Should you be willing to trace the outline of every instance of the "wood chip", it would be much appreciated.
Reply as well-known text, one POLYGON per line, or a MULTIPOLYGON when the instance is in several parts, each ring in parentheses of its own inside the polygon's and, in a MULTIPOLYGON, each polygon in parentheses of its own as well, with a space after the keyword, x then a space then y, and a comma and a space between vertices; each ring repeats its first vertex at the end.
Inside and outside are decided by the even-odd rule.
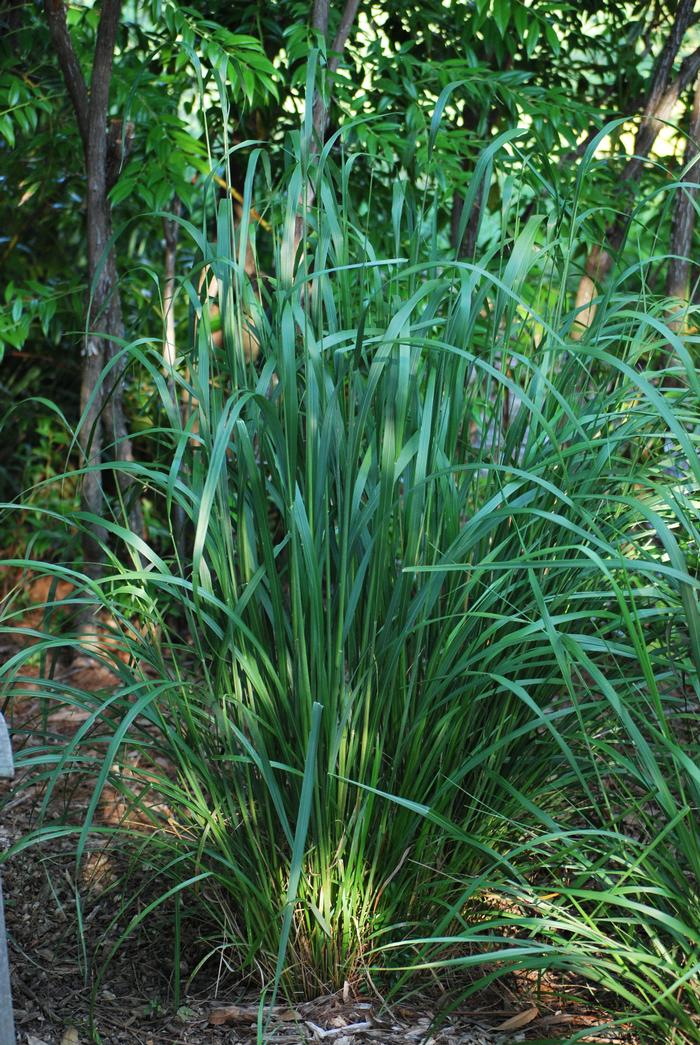
POLYGON ((301 1014, 295 1010, 290 1008, 285 1008, 285 1009, 273 1011, 273 1018, 276 1020, 286 1022, 297 1022, 301 1020, 301 1014))
POLYGON ((372 1029, 373 1024, 368 1021, 364 1021, 335 1028, 325 1029, 321 1027, 309 1020, 305 1020, 306 1025, 312 1032, 317 1040, 330 1040, 337 1042, 339 1038, 370 1030, 372 1029))

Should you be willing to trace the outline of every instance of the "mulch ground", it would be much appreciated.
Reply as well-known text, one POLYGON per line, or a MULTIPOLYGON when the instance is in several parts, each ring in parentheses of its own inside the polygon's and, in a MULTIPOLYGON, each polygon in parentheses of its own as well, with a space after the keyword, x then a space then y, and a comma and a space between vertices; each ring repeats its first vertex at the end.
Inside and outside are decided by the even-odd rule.
MULTIPOLYGON (((117 900, 109 870, 110 852, 94 851, 77 871, 69 839, 58 838, 20 852, 5 864, 3 875, 16 1029, 19 1045, 85 1045, 92 1041, 110 1045, 251 1045, 257 1041, 289 1045, 307 1042, 326 1042, 330 1045, 362 1045, 370 1042, 388 1045, 505 1045, 512 1042, 563 1042, 603 1021, 581 984, 566 1003, 552 995, 547 1002, 527 991, 527 984, 499 985, 499 993, 452 1013, 440 1015, 440 994, 433 991, 404 1004, 387 1006, 377 993, 354 997, 350 990, 291 1005, 284 1003, 264 1012, 261 1032, 259 1025, 259 1000, 249 983, 243 985, 229 969, 209 970, 193 978, 177 1007, 173 1006, 169 969, 173 929, 165 913, 119 947, 98 987, 90 963, 97 942, 104 948, 119 937, 112 923, 117 900), (83 929, 79 932, 78 898, 83 929)), ((19 787, 18 780, 5 793, 0 814, 0 849, 7 849, 34 827, 41 785, 19 787)), ((30 732, 39 710, 27 685, 19 702, 4 709, 18 742, 30 732)), ((98 689, 109 685, 109 676, 98 666, 83 663, 64 668, 77 686, 98 689)), ((68 736, 77 726, 71 711, 51 715, 52 731, 68 736)), ((584 1041, 631 1042, 632 1037, 589 1033, 584 1041)), ((0 662, 13 652, 8 645, 0 650, 0 662)), ((81 804, 80 794, 71 799, 81 804)))

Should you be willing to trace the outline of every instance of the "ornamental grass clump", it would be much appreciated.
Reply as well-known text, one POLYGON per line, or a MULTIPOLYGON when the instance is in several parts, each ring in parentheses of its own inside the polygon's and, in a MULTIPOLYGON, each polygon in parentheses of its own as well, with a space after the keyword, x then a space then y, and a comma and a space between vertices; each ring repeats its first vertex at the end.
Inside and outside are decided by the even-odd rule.
MULTIPOLYGON (((507 976, 593 984, 611 1020, 634 1020, 650 1040, 696 1041, 700 933, 696 700, 700 639, 696 576, 685 559, 698 534, 698 377, 688 346, 667 324, 664 303, 638 297, 641 262, 606 294, 585 337, 577 338, 566 291, 581 222, 573 198, 556 215, 549 204, 520 225, 516 213, 504 213, 499 234, 477 259, 457 261, 443 248, 435 201, 397 179, 391 212, 391 253, 373 244, 372 214, 356 215, 345 192, 353 168, 327 150, 289 173, 287 214, 275 241, 275 279, 261 279, 262 303, 251 303, 241 245, 255 229, 235 228, 230 201, 220 200, 213 243, 183 222, 201 256, 180 290, 193 301, 205 267, 220 283, 223 345, 214 349, 207 310, 194 304, 191 343, 166 381, 159 354, 142 340, 123 347, 123 356, 160 399, 150 463, 115 462, 136 479, 164 523, 152 541, 128 530, 119 511, 107 520, 107 566, 98 581, 61 565, 49 570, 75 587, 64 608, 92 605, 110 613, 112 651, 88 652, 115 671, 114 689, 90 693, 59 683, 48 669, 36 681, 42 701, 79 706, 83 723, 69 740, 32 738, 17 760, 46 780, 45 810, 67 777, 90 780, 92 799, 80 818, 38 829, 23 845, 64 833, 75 841, 78 862, 94 840, 133 847, 159 887, 148 906, 126 892, 118 916, 128 935, 155 906, 177 903, 177 921, 196 913, 202 952, 297 998, 362 983, 368 973, 386 990, 409 992, 429 968, 460 998, 507 976), (296 206, 308 177, 316 188, 295 262, 296 206), (117 791, 123 813, 115 824, 99 818, 104 789, 117 791), (245 357, 251 325, 260 348, 257 361, 245 357)), ((24 664, 80 637, 40 635, 0 669, 8 693, 21 687, 24 664)), ((518 154, 505 138, 489 150, 489 164, 505 149, 512 165, 518 154)), ((103 959, 124 942, 115 932, 101 949, 103 959)))

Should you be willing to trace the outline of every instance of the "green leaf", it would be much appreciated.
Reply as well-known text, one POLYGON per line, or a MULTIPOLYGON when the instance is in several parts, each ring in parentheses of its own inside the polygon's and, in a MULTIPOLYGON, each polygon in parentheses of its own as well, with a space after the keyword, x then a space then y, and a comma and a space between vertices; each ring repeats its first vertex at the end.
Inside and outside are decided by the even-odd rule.
POLYGON ((513 7, 513 18, 517 34, 522 41, 525 41, 528 22, 528 13, 523 3, 517 1, 513 7))
POLYGON ((534 52, 540 37, 540 24, 538 18, 533 18, 530 22, 527 28, 526 41, 526 49, 528 57, 531 57, 534 52))
POLYGON ((512 0, 494 0, 493 15, 500 34, 504 37, 510 20, 512 0))
POLYGON ((15 144, 15 135, 12 120, 9 114, 5 113, 5 114, 0 115, 0 133, 5 139, 10 147, 10 148, 14 148, 15 144))

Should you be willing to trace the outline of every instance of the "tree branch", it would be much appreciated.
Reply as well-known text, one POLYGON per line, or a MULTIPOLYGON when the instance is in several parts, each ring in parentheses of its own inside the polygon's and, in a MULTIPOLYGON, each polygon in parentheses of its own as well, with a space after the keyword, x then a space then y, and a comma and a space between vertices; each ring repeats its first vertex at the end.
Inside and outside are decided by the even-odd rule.
POLYGON ((657 109, 666 90, 676 56, 680 48, 686 31, 690 24, 692 19, 695 0, 680 0, 675 18, 668 36, 655 65, 650 86, 649 93, 644 112, 645 116, 652 115, 657 109))
MULTIPOLYGON (((329 105, 332 92, 332 82, 327 85, 327 96, 325 100, 319 91, 315 91, 312 106, 312 139, 310 146, 312 155, 317 154, 324 142, 329 120, 329 105)), ((346 0, 341 19, 332 47, 332 52, 327 64, 327 69, 332 75, 337 71, 342 53, 346 44, 361 0, 346 0)), ((329 8, 329 0, 314 0, 312 15, 312 27, 326 36, 327 31, 329 8)), ((296 214, 293 252, 295 256, 303 234, 304 222, 301 214, 296 214)), ((308 185, 305 202, 308 209, 314 201, 314 189, 308 185)), ((304 198, 302 193, 299 201, 300 207, 304 198)))
POLYGON ((79 132, 86 152, 88 146, 89 102, 87 86, 79 63, 76 56, 67 24, 65 7, 62 0, 45 0, 45 11, 49 30, 58 59, 65 84, 74 109, 79 132))
POLYGON ((341 21, 332 45, 332 53, 328 63, 328 67, 331 72, 336 72, 340 62, 341 56, 353 25, 359 5, 360 0, 347 0, 341 17, 341 21))
POLYGON ((683 60, 676 78, 669 85, 668 81, 677 55, 693 16, 694 0, 682 0, 669 35, 656 63, 648 98, 643 111, 641 123, 635 141, 635 155, 630 158, 623 171, 623 180, 634 180, 639 176, 644 160, 648 155, 659 133, 662 122, 668 120, 681 93, 695 78, 700 68, 700 48, 683 60))
MULTIPOLYGON (((360 0, 346 0, 337 32, 333 42, 327 66, 328 71, 333 74, 337 71, 343 51, 351 31, 359 5, 360 0)), ((329 108, 332 86, 329 82, 328 87, 328 96, 325 101, 317 91, 313 105, 313 126, 315 141, 312 147, 316 148, 323 143, 329 122, 329 108)), ((313 16, 314 20, 314 29, 318 9, 325 7, 325 20, 327 29, 328 13, 327 0, 315 0, 313 16)))
POLYGON ((699 174, 698 167, 700 128, 700 76, 696 83, 690 110, 690 120, 683 161, 683 181, 689 184, 685 189, 677 189, 674 201, 670 254, 667 278, 667 292, 669 296, 684 299, 687 303, 689 292, 690 259, 695 221, 694 201, 697 195, 699 174))
POLYGON ((106 129, 113 56, 120 16, 121 0, 104 0, 102 7, 96 40, 90 88, 88 116, 88 137, 89 147, 94 159, 106 170, 107 137, 106 129))
MULTIPOLYGON (((626 163, 621 176, 621 182, 629 184, 637 180, 662 126, 663 121, 668 120, 682 90, 693 80, 700 70, 700 47, 683 60, 676 78, 669 85, 668 80, 686 32, 693 20, 695 0, 680 0, 669 34, 655 64, 648 96, 635 140, 634 153, 626 163)), ((629 212, 620 215, 606 230, 603 244, 594 246, 589 252, 578 288, 575 305, 578 315, 572 336, 578 339, 593 320, 596 308, 592 303, 599 285, 607 276, 612 266, 614 253, 620 249, 625 237, 630 218, 629 212)))

